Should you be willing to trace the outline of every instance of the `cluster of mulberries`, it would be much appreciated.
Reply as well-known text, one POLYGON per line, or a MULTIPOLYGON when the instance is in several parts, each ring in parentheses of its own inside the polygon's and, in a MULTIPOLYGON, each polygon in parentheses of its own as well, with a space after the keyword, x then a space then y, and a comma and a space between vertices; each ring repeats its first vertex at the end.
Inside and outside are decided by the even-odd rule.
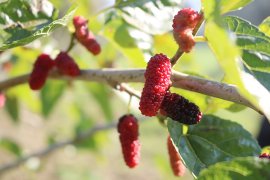
POLYGON ((80 74, 80 70, 78 66, 74 60, 65 52, 60 52, 56 58, 55 60, 52 60, 50 56, 46 54, 41 54, 37 59, 34 64, 34 65, 31 75, 30 73, 29 84, 31 89, 33 90, 37 90, 41 89, 44 85, 46 81, 48 75, 51 69, 52 69, 55 65, 57 70, 61 73, 65 75, 72 76, 72 77, 77 76, 80 74))
POLYGON ((172 28, 173 26, 173 34, 176 41, 180 47, 182 51, 187 53, 191 51, 195 44, 195 41, 192 33, 197 24, 200 22, 203 17, 203 16, 196 11, 190 8, 185 8, 181 10, 180 10, 177 15, 174 16, 173 23, 172 28))
POLYGON ((139 164, 140 156, 140 150, 141 146, 138 139, 139 133, 139 128, 137 120, 133 115, 129 114, 125 115, 120 118, 118 124, 117 129, 119 133, 119 137, 125 162, 128 167, 132 168, 139 164))
POLYGON ((75 29, 75 36, 80 43, 85 47, 86 47, 88 51, 92 53, 93 55, 97 55, 101 52, 101 48, 99 44, 96 40, 93 33, 90 31, 89 30, 87 26, 88 22, 84 17, 80 16, 76 16, 73 18, 73 22, 75 29))
POLYGON ((170 61, 165 55, 161 54, 156 54, 156 55, 152 57, 148 63, 145 74, 144 73, 145 79, 145 83, 140 101, 140 106, 139 108, 142 114, 148 116, 155 116, 157 113, 159 109, 167 90, 169 89, 171 83, 170 79, 171 73, 171 65, 170 61))
POLYGON ((270 154, 266 153, 264 153, 260 155, 259 158, 264 159, 270 159, 270 154))
POLYGON ((2 108, 5 104, 6 98, 4 94, 2 93, 0 93, 0 108, 2 108))
POLYGON ((185 172, 186 168, 183 163, 180 157, 180 156, 172 142, 171 138, 169 137, 171 136, 168 136, 167 141, 167 145, 168 151, 170 162, 171 167, 175 176, 183 176, 185 172))
POLYGON ((185 124, 189 125, 196 124, 201 120, 202 116, 202 114, 198 106, 191 102, 190 102, 182 96, 178 95, 178 94, 167 91, 160 108, 160 112, 161 114, 171 118, 171 119, 179 122, 185 124))
POLYGON ((29 84, 31 89, 34 90, 38 90, 42 88, 45 83, 49 72, 53 67, 55 63, 54 62, 50 57, 49 55, 45 54, 41 54, 37 59, 34 64, 34 66, 31 74, 30 75, 29 84))

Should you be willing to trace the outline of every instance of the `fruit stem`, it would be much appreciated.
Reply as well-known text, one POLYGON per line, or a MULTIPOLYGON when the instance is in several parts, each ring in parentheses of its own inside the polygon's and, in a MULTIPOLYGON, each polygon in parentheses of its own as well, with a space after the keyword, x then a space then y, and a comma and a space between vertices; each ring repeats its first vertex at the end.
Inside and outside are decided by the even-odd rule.
POLYGON ((71 51, 75 44, 74 42, 75 38, 75 33, 72 33, 71 36, 69 47, 67 48, 66 52, 67 54, 70 50, 71 51))

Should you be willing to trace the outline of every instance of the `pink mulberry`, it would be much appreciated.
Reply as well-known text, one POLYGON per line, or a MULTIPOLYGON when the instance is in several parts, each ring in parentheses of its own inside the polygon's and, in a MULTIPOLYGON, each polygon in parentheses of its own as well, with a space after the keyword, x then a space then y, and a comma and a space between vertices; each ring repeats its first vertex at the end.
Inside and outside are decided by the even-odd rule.
POLYGON ((170 161, 170 164, 172 169, 175 176, 183 176, 185 172, 186 168, 183 163, 181 159, 179 154, 175 148, 170 137, 170 135, 167 139, 167 144, 170 161))
POLYGON ((0 93, 0 108, 4 107, 6 99, 5 95, 2 93, 0 93))
POLYGON ((185 8, 181 10, 180 10, 177 15, 174 16, 173 23, 172 28, 173 26, 173 34, 176 41, 180 47, 182 51, 187 53, 191 51, 195 44, 194 38, 192 34, 193 31, 196 26, 201 20, 204 17, 196 11, 190 8, 185 8))
POLYGON ((101 51, 101 49, 100 45, 96 40, 93 33, 90 31, 89 30, 87 26, 88 21, 83 17, 81 16, 76 16, 73 18, 73 22, 75 29, 75 35, 78 41, 90 52, 94 55, 98 55, 101 51))

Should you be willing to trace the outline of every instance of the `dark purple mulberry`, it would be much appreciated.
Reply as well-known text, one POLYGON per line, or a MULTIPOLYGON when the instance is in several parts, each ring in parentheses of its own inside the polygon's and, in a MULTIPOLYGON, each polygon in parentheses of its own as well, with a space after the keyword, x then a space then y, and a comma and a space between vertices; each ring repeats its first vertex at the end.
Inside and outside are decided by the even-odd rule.
POLYGON ((166 116, 171 118, 171 119, 179 122, 185 124, 189 125, 196 124, 200 121, 202 117, 202 113, 200 111, 198 106, 193 103, 188 101, 188 100, 181 96, 175 93, 171 93, 168 91, 165 96, 160 108, 160 113, 166 116))
POLYGON ((145 74, 144 73, 145 79, 145 83, 140 101, 140 106, 139 108, 142 114, 148 116, 155 116, 157 113, 163 100, 164 96, 169 88, 171 83, 170 79, 171 73, 171 64, 169 58, 162 54, 156 54, 156 55, 152 57, 148 63, 145 74))
POLYGON ((264 153, 260 155, 259 158, 264 159, 270 159, 270 154, 266 153, 264 153))

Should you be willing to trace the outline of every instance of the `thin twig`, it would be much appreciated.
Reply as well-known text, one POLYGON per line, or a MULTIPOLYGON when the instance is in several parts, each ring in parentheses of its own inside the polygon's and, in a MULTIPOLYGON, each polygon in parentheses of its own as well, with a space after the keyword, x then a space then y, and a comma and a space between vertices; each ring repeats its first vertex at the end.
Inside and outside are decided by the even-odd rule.
POLYGON ((70 51, 71 51, 75 44, 74 42, 75 38, 75 33, 72 33, 71 36, 70 42, 69 46, 66 51, 68 53, 70 51))
POLYGON ((6 172, 4 171, 12 169, 22 164, 31 158, 36 157, 42 157, 47 155, 57 150, 58 149, 71 144, 75 144, 87 139, 95 134, 100 131, 108 130, 116 127, 116 123, 110 123, 112 124, 103 125, 94 127, 89 129, 82 133, 77 135, 77 136, 72 139, 61 141, 49 146, 46 148, 28 155, 22 157, 12 162, 0 166, 0 174, 6 172))
MULTIPOLYGON (((236 86, 228 84, 212 81, 174 71, 171 77, 174 87, 181 88, 188 90, 219 98, 237 103, 242 104, 251 108, 255 110, 260 113, 262 113, 242 96, 239 93, 236 86)), ((74 78, 67 77, 55 72, 50 73, 50 78, 61 79, 75 80, 92 81, 108 83, 109 82, 115 82, 119 83, 126 82, 144 82, 144 75, 145 69, 110 69, 86 70, 82 70, 80 75, 74 78)), ((29 75, 25 75, 13 78, 0 82, 0 91, 16 86, 20 84, 27 83, 29 75)))

